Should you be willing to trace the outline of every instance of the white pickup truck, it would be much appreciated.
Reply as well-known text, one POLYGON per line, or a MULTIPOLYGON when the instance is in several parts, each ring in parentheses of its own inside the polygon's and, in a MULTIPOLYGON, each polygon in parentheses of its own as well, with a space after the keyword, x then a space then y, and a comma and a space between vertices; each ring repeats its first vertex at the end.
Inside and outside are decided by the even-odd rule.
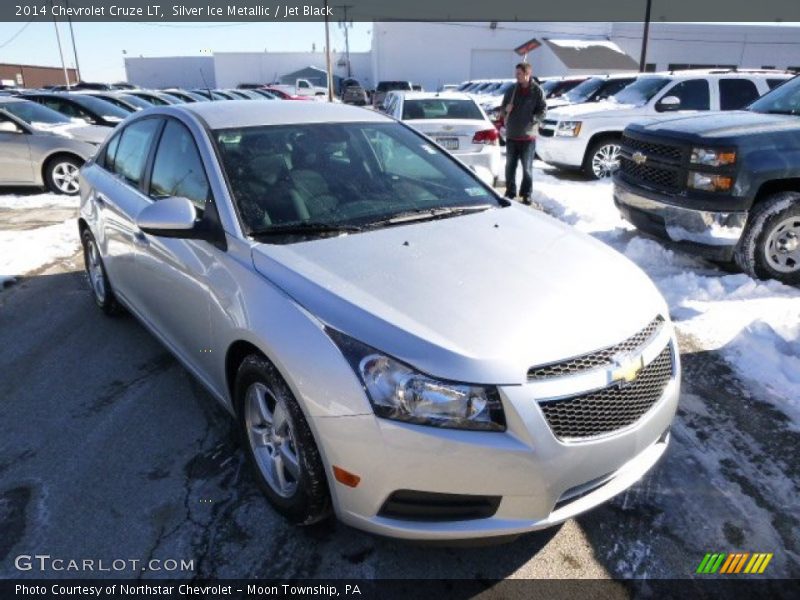
POLYGON ((325 99, 327 95, 327 89, 324 87, 314 86, 308 79, 297 79, 294 85, 288 84, 273 84, 269 86, 294 96, 305 96, 320 97, 321 99, 325 99))

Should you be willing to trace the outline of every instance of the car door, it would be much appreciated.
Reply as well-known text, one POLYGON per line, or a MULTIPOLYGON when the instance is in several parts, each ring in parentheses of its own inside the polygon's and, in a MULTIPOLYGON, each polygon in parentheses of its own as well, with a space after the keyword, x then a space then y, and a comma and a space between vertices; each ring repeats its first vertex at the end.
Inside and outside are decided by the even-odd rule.
MULTIPOLYGON (((210 338, 210 294, 208 284, 208 274, 219 262, 217 258, 221 250, 210 242, 202 240, 169 238, 141 233, 139 239, 137 300, 145 318, 163 337, 168 345, 195 369, 208 373, 210 338)), ((208 218, 212 199, 207 172, 193 135, 186 126, 177 120, 170 118, 166 122, 152 160, 149 179, 148 202, 155 202, 174 196, 188 198, 194 204, 200 218, 208 218)))
POLYGON ((99 240, 108 276, 116 294, 137 312, 140 306, 137 282, 136 257, 140 233, 134 223, 140 211, 150 202, 141 189, 149 156, 153 149, 156 136, 163 124, 162 118, 151 117, 134 121, 112 137, 106 147, 97 169, 91 169, 84 175, 90 187, 88 193, 97 209, 97 230, 100 236, 99 240))
POLYGON ((19 123, 0 112, 0 125, 4 128, 0 132, 0 184, 15 184, 32 183, 34 174, 29 143, 30 133, 19 123), (10 131, 13 126, 14 131, 10 131))

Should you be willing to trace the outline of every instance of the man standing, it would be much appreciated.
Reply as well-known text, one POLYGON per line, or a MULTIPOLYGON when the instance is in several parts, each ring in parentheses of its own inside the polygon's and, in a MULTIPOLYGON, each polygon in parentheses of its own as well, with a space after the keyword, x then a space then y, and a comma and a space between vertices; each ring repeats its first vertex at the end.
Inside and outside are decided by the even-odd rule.
POLYGON ((530 205, 532 164, 535 152, 535 126, 544 118, 546 111, 546 102, 542 90, 532 79, 532 66, 524 62, 516 65, 515 75, 517 83, 504 94, 502 106, 503 107, 506 132, 506 190, 505 197, 512 199, 516 197, 516 181, 517 163, 521 163, 522 179, 520 193, 523 203, 530 205))

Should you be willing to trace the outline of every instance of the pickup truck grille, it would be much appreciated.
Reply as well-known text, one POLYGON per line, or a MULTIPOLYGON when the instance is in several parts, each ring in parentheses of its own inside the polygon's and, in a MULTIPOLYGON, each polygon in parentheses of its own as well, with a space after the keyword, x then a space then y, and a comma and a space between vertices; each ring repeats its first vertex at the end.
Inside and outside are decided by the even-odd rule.
POLYGON ((672 168, 667 168, 646 164, 638 164, 623 154, 621 157, 621 170, 623 174, 650 187, 654 187, 666 191, 675 191, 681 187, 681 182, 678 169, 672 168))
POLYGON ((541 409, 551 429, 556 437, 563 440, 570 440, 595 437, 611 433, 634 424, 642 417, 660 400, 667 385, 672 378, 674 370, 672 344, 668 344, 660 354, 639 373, 638 377, 629 385, 613 385, 603 389, 577 396, 540 403, 541 409))
POLYGON ((591 353, 586 354, 561 362, 531 368, 528 372, 528 381, 538 381, 554 377, 570 375, 593 369, 607 366, 612 364, 614 355, 621 353, 633 353, 640 349, 654 336, 660 331, 664 323, 662 316, 658 316, 643 329, 626 340, 613 346, 591 353))
POLYGON ((681 161, 684 149, 680 146, 676 146, 649 142, 631 137, 627 136, 623 136, 622 141, 622 147, 628 150, 630 155, 636 152, 640 152, 644 154, 648 157, 657 157, 677 162, 681 161))

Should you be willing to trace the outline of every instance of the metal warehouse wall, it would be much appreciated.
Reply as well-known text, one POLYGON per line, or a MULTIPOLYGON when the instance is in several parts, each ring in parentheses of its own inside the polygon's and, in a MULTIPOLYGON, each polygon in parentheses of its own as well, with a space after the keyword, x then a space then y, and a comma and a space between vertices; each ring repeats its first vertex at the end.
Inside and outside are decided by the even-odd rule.
POLYGON ((197 56, 195 57, 142 57, 125 59, 125 67, 128 82, 147 88, 158 88, 177 87, 188 88, 207 87, 216 88, 217 84, 215 79, 214 58, 210 56, 197 56))
MULTIPOLYGON (((260 53, 246 52, 214 53, 215 77, 219 88, 233 88, 242 83, 270 83, 289 73, 311 66, 326 69, 325 56, 322 52, 266 52, 260 53)), ((368 87, 372 87, 370 52, 350 52, 351 75, 368 87)), ((333 74, 342 77, 347 77, 347 71, 344 52, 332 53, 333 74)))

